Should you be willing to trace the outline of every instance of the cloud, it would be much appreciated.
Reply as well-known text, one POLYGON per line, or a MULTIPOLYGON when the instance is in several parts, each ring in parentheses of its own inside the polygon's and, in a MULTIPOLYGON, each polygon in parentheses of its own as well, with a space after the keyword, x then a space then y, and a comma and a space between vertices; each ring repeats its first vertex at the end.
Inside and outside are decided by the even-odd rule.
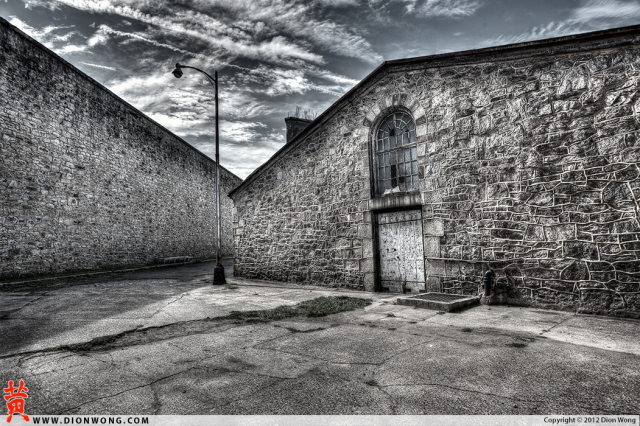
POLYGON ((40 7, 47 8, 53 11, 58 9, 59 7, 59 3, 58 3, 54 0, 55 1, 45 0, 22 0, 25 4, 25 8, 30 9, 32 9, 36 7, 40 7))
POLYGON ((415 14, 417 17, 426 18, 458 18, 473 15, 477 9, 482 5, 479 2, 466 0, 427 0, 423 2, 416 0, 405 0, 407 13, 415 14))
MULTIPOLYGON (((184 0, 179 7, 164 2, 148 0, 52 0, 87 12, 116 14, 129 20, 136 20, 162 29, 166 36, 181 36, 206 42, 214 50, 223 50, 226 54, 261 60, 268 60, 282 64, 289 59, 321 64, 325 61, 321 55, 313 50, 313 46, 342 56, 354 57, 369 63, 380 63, 383 58, 373 50, 369 42, 360 35, 355 33, 350 26, 339 24, 331 20, 319 18, 313 4, 308 4, 302 1, 278 0, 184 0)), ((333 2, 333 6, 351 4, 346 1, 333 2)), ((439 0, 444 1, 462 1, 458 0, 439 0)))
POLYGON ((108 38, 107 35, 108 34, 130 38, 148 43, 158 47, 161 47, 196 58, 205 59, 208 58, 203 54, 191 52, 184 49, 179 48, 167 43, 164 43, 153 40, 139 34, 115 30, 106 25, 101 25, 96 33, 88 41, 88 45, 93 46, 100 44, 105 44, 108 38))
POLYGON ((247 69, 248 72, 244 74, 238 74, 237 77, 244 83, 253 83, 260 86, 260 91, 270 96, 280 96, 294 93, 303 94, 311 90, 313 90, 339 97, 350 87, 351 80, 344 77, 327 72, 320 72, 314 69, 309 71, 303 68, 299 69, 287 69, 276 67, 268 67, 261 65, 253 69, 247 69), (310 80, 308 74, 315 75, 328 79, 340 81, 344 85, 339 85, 327 86, 315 83, 310 80))
POLYGON ((521 34, 507 35, 502 35, 495 38, 489 39, 482 42, 482 45, 487 46, 495 46, 518 43, 534 40, 539 40, 563 36, 580 32, 579 26, 572 22, 555 22, 553 21, 544 26, 538 26, 521 34))
MULTIPOLYGON (((88 39, 87 44, 88 46, 93 47, 97 45, 106 44, 108 40, 107 32, 105 29, 99 28, 99 30, 95 33, 88 39)), ((91 25, 94 26, 96 25, 91 25)))
POLYGON ((590 0, 583 5, 573 10, 567 19, 560 21, 552 21, 544 25, 537 26, 520 34, 510 35, 504 35, 485 41, 482 45, 499 45, 552 38, 601 29, 611 28, 611 21, 614 26, 621 26, 626 21, 637 21, 640 17, 640 3, 615 0, 590 0))
POLYGON ((55 48, 53 49, 56 53, 61 55, 64 54, 69 53, 82 52, 86 50, 88 46, 69 45, 67 45, 61 48, 55 48))
POLYGON ((79 62, 85 65, 97 68, 110 70, 112 71, 116 71, 116 68, 106 66, 95 64, 84 62, 79 62))
POLYGON ((607 19, 624 20, 636 19, 640 18, 640 3, 635 1, 629 2, 614 0, 591 0, 584 5, 573 12, 571 19, 580 23, 586 23, 594 21, 607 19))
MULTIPOLYGON (((21 30, 47 47, 53 49, 55 45, 54 42, 66 42, 73 36, 79 34, 75 30, 75 26, 47 26, 42 29, 37 29, 31 26, 14 16, 11 16, 9 22, 21 30), (67 29, 74 29, 73 31, 62 34, 58 34, 59 30, 64 30, 67 29)), ((74 48, 70 48, 72 52, 74 48)))

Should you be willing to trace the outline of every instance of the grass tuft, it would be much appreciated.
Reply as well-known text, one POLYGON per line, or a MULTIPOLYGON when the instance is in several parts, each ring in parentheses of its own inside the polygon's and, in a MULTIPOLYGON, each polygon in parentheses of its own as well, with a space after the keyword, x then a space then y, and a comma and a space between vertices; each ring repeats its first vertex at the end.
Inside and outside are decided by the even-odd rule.
POLYGON ((338 296, 336 297, 321 297, 305 301, 293 306, 281 306, 271 309, 266 310, 244 311, 233 311, 226 317, 215 319, 226 319, 243 320, 247 322, 266 322, 301 316, 312 317, 320 317, 337 313, 359 309, 371 304, 371 300, 344 296, 338 296))

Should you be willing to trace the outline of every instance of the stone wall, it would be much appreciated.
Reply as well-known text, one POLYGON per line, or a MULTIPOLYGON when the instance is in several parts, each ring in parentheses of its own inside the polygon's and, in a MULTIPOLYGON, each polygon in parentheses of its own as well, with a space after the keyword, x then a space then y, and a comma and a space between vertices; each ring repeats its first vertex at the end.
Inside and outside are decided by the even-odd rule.
MULTIPOLYGON (((179 256, 210 259, 215 254, 215 183, 214 162, 179 138, 146 117, 93 80, 0 18, 0 218, 0 277, 152 263, 160 258, 179 256)), ((222 198, 223 228, 223 252, 232 253, 231 222, 232 201, 226 196, 222 198)), ((221 190, 224 195, 242 181, 223 168, 221 174, 221 190)))
POLYGON ((437 56, 423 61, 396 61, 371 76, 312 124, 307 131, 231 194, 235 202, 235 271, 237 275, 371 290, 375 289, 376 253, 372 215, 381 208, 422 205, 427 284, 430 289, 452 293, 479 294, 483 273, 490 268, 496 272, 498 286, 506 289, 510 303, 640 318, 640 230, 638 214, 640 150, 640 48, 637 28, 634 33, 610 34, 598 38, 574 39, 508 49, 437 56), (372 190, 371 139, 376 122, 395 109, 408 111, 417 123, 420 191, 375 198, 372 190))

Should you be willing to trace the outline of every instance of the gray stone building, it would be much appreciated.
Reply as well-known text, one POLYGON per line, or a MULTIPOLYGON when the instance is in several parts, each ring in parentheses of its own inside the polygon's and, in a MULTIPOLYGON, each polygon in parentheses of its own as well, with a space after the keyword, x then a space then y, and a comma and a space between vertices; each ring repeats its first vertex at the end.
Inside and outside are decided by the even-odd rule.
POLYGON ((234 201, 235 274, 239 276, 375 291, 430 291, 465 294, 482 293, 482 276, 490 269, 496 273, 496 288, 508 303, 640 318, 640 228, 638 215, 640 191, 640 25, 534 42, 385 62, 297 135, 230 194, 234 201))
MULTIPOLYGON (((0 18, 0 182, 0 278, 25 275, 154 263, 159 259, 174 257, 211 258, 215 256, 216 227, 214 162, 181 139, 150 119, 45 47, 0 18)), ((231 222, 232 200, 225 195, 222 200, 222 252, 232 253, 231 222)), ((223 195, 242 181, 223 167, 220 181, 223 195)))

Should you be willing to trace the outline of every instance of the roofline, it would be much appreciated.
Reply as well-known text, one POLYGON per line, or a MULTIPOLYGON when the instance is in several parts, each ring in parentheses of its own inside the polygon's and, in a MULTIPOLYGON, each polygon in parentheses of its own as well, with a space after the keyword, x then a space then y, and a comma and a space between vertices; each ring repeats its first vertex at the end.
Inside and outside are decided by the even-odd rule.
MULTIPOLYGON (((165 132, 177 139, 185 145, 211 162, 215 164, 215 161, 180 137, 169 130, 124 100, 100 83, 48 48, 21 30, 10 23, 0 16, 0 24, 17 33, 28 41, 55 58, 72 71, 76 72, 82 77, 86 79, 92 84, 105 91, 106 93, 137 113, 165 132)), ((218 164, 219 167, 239 179, 243 180, 223 166, 218 164)))
MULTIPOLYGON (((474 62, 478 62, 479 57, 488 53, 498 53, 525 52, 529 50, 566 45, 573 41, 593 41, 610 38, 616 36, 640 33, 640 25, 630 26, 539 40, 476 49, 386 61, 381 64, 315 119, 304 129, 243 180, 241 184, 228 193, 231 198, 265 172, 278 159, 297 146, 308 136, 314 132, 333 117, 341 108, 382 78, 391 73, 411 70, 420 67, 426 63, 433 62, 430 67, 439 67, 455 65, 446 61, 453 60, 457 63, 474 62)), ((572 52, 540 52, 540 55, 570 53, 572 52)), ((601 46, 591 50, 613 47, 611 46, 601 46)), ((498 60, 510 60, 522 58, 510 58, 506 57, 498 60)), ((532 54, 525 57, 537 56, 532 54)))

